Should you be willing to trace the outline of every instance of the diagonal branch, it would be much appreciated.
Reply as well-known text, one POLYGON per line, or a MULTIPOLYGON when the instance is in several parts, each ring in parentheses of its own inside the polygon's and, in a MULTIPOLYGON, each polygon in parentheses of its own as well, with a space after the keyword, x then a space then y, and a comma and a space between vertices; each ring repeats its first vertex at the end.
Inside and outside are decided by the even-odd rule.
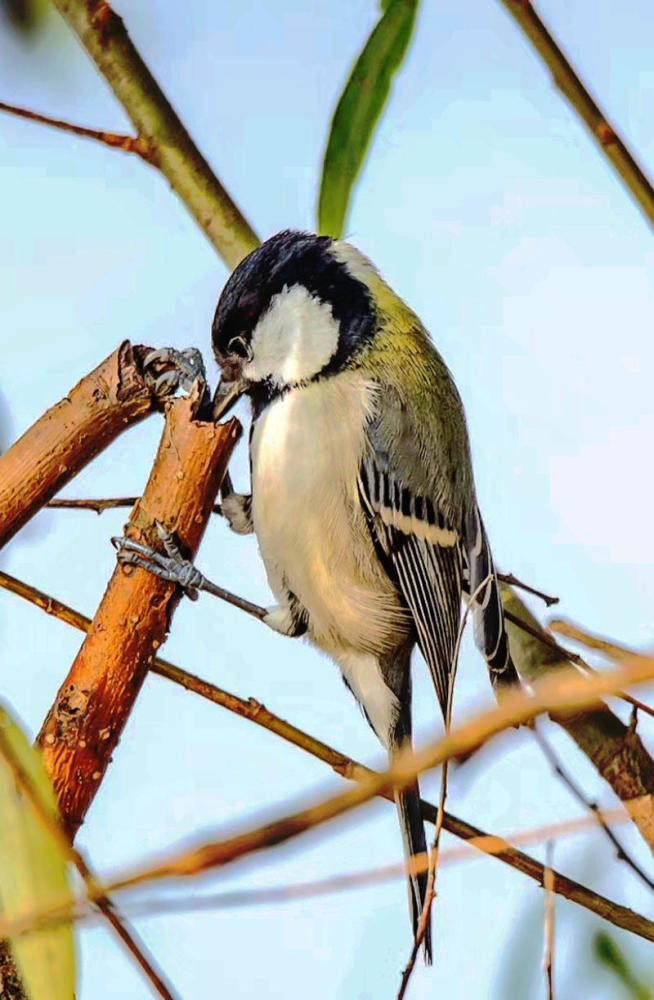
MULTIPOLYGON (((324 763, 347 780, 361 781, 375 772, 270 712, 267 708, 253 698, 244 700, 217 687, 160 658, 156 658, 151 667, 151 671, 218 705, 266 729, 324 763)), ((489 834, 449 813, 443 812, 443 825, 446 830, 472 847, 507 864, 543 886, 544 866, 529 855, 515 848, 506 839, 489 834)), ((0 586, 32 603, 47 613, 86 633, 91 625, 91 620, 66 605, 0 570, 0 586)), ((614 904, 590 890, 557 872, 555 876, 555 892, 614 923, 614 904)), ((437 821, 438 811, 435 806, 423 800, 421 804, 423 817, 434 825, 437 821)), ((394 803, 392 792, 383 795, 389 802, 394 803)))
POLYGON ((550 71, 555 85, 586 125, 601 151, 611 164, 652 226, 654 226, 654 189, 650 180, 600 108, 590 95, 568 60, 539 16, 530 0, 501 0, 502 4, 520 27, 550 71))
POLYGON ((105 0, 54 0, 55 5, 73 30, 123 106, 134 126, 138 136, 152 152, 153 160, 229 268, 233 268, 243 257, 257 246, 258 238, 196 146, 130 39, 121 19, 105 0))
POLYGON ((91 139, 110 147, 129 153, 134 153, 150 164, 156 166, 155 152, 147 141, 140 137, 136 137, 88 128, 57 119, 26 109, 0 101, 0 110, 17 117, 43 124, 79 137, 91 139))
MULTIPOLYGON (((180 593, 177 587, 141 570, 117 566, 86 638, 79 651, 43 725, 38 738, 65 828, 74 837, 96 792, 157 649, 165 639, 180 593)), ((196 398, 178 399, 167 405, 165 425, 159 449, 143 496, 133 511, 127 529, 129 537, 146 544, 156 544, 156 520, 175 533, 191 557, 195 553, 205 529, 228 460, 240 434, 240 425, 235 420, 221 426, 194 420, 201 390, 197 385, 196 398)))

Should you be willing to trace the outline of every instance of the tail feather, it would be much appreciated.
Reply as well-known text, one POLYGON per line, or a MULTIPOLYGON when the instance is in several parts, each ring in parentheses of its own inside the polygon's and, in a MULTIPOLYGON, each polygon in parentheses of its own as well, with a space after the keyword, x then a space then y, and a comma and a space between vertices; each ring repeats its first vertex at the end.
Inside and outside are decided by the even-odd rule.
POLYGON ((473 594, 480 588, 475 599, 473 613, 475 642, 486 661, 493 689, 521 683, 511 656, 506 632, 498 582, 488 540, 479 510, 475 505, 469 526, 467 558, 469 571, 469 594, 473 594))
MULTIPOLYGON (((396 804, 404 845, 405 855, 408 859, 412 856, 428 853, 420 805, 419 789, 417 784, 396 793, 396 804)), ((427 871, 414 874, 410 872, 408 878, 410 911, 414 936, 416 935, 426 896, 427 884, 427 871)), ((426 964, 432 964, 431 914, 423 941, 424 956, 426 964)))

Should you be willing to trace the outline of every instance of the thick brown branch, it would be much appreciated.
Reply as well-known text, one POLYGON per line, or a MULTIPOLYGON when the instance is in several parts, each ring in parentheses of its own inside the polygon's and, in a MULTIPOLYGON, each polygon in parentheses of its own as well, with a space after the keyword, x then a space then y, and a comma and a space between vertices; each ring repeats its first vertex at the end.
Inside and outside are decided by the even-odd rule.
MULTIPOLYGON (((636 801, 630 810, 635 824, 650 847, 654 852, 654 763, 636 732, 626 725, 606 706, 602 705, 580 711, 557 711, 551 713, 552 719, 566 730, 623 802, 636 801)), ((503 605, 512 617, 507 624, 512 653, 520 674, 530 682, 538 680, 552 672, 569 668, 569 661, 564 658, 523 603, 510 588, 501 584, 503 605), (512 623, 517 617, 530 627, 528 632, 512 623)))
POLYGON ((28 520, 93 458, 128 426, 140 420, 154 409, 156 398, 144 379, 134 350, 126 340, 118 349, 74 387, 65 398, 51 408, 16 441, 0 459, 0 547, 6 543, 28 520))
POLYGON ((105 0, 54 0, 56 6, 74 31, 130 117, 138 135, 153 152, 154 161, 228 266, 232 268, 257 245, 257 237, 192 140, 131 41, 120 18, 105 0))
MULTIPOLYGON (((62 819, 72 836, 77 831, 94 796, 157 649, 165 639, 180 594, 175 586, 140 569, 117 566, 86 638, 38 735, 44 759, 54 786, 62 819)), ((229 456, 241 432, 236 420, 222 426, 193 420, 195 401, 181 398, 168 405, 163 435, 146 489, 131 515, 127 530, 128 536, 146 545, 159 545, 154 522, 159 521, 175 534, 190 557, 194 556, 209 517, 229 456)))
POLYGON ((138 155, 147 162, 156 165, 153 150, 147 142, 140 137, 136 137, 98 130, 76 125, 62 120, 52 118, 33 111, 8 104, 0 101, 0 110, 18 117, 50 126, 57 129, 80 137, 92 139, 112 148, 138 155))
MULTIPOLYGON (((160 658, 156 658, 150 670, 266 729, 328 765, 337 773, 349 780, 360 781, 375 772, 270 712, 267 708, 253 698, 244 700, 217 687, 160 658)), ((544 866, 537 861, 514 847, 506 839, 491 835, 445 811, 442 824, 449 832, 478 850, 494 857, 542 885, 544 877, 544 866)), ((21 581, 0 571, 0 586, 36 605, 47 613, 84 632, 89 630, 92 621, 75 610, 21 581)), ((610 921, 614 921, 613 903, 581 885, 555 871, 555 892, 610 921)), ((423 800, 421 805, 424 818, 435 825, 439 811, 435 806, 423 800)), ((395 802, 391 791, 382 794, 390 803, 395 802)))
POLYGON ((654 187, 632 154, 589 93, 534 8, 530 0, 501 0, 504 6, 518 24, 550 71, 555 85, 586 125, 601 151, 611 163, 651 225, 654 225, 654 187))

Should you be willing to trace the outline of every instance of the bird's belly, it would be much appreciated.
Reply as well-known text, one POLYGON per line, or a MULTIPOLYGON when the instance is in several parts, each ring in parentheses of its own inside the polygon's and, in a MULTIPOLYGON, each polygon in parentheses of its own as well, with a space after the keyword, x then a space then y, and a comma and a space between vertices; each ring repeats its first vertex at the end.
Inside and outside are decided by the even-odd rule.
POLYGON ((289 589, 309 613, 309 634, 316 643, 335 655, 348 648, 380 653, 396 644, 398 634, 406 633, 406 625, 394 585, 385 574, 375 554, 358 497, 356 479, 364 445, 364 430, 372 389, 358 376, 345 375, 291 391, 270 405, 255 424, 251 445, 254 526, 271 587, 279 601, 289 589))

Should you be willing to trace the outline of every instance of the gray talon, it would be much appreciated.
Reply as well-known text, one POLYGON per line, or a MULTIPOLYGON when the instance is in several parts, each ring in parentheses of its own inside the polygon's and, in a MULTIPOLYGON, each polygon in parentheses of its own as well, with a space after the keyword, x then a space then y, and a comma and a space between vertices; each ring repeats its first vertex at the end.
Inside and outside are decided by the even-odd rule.
POLYGON ((117 550, 117 559, 123 565, 137 566, 167 581, 176 583, 182 587, 188 597, 196 601, 198 597, 198 590, 204 579, 202 575, 190 561, 183 559, 179 549, 167 529, 159 522, 155 521, 157 531, 166 549, 167 555, 132 540, 121 537, 112 537, 111 542, 117 550))
POLYGON ((197 380, 206 381, 206 375, 203 358, 199 350, 195 348, 187 348, 181 351, 174 348, 160 348, 151 351, 144 357, 144 373, 145 377, 158 397, 171 396, 178 388, 189 392, 197 380))

